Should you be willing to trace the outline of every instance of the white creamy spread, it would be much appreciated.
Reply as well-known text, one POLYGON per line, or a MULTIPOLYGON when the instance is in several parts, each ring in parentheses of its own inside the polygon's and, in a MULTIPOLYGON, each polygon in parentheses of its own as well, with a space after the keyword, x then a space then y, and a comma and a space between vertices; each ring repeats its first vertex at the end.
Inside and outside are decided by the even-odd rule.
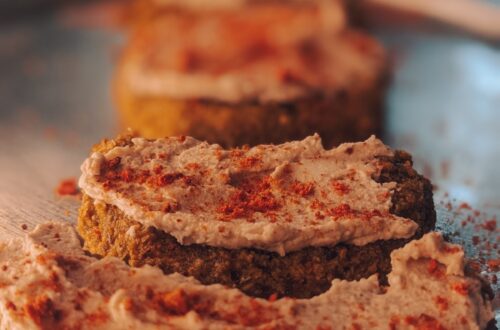
POLYGON ((391 156, 394 152, 374 137, 359 143, 347 143, 331 150, 325 150, 318 135, 279 145, 263 145, 248 149, 223 150, 219 145, 213 145, 190 138, 169 138, 154 140, 133 137, 129 146, 116 147, 106 153, 93 153, 83 164, 79 184, 83 192, 98 202, 114 205, 130 218, 147 226, 153 226, 172 235, 182 244, 202 244, 233 249, 245 247, 253 247, 277 252, 281 254, 309 246, 325 246, 345 242, 361 246, 373 241, 412 237, 418 227, 415 222, 389 213, 395 182, 378 183, 372 179, 380 170, 378 156, 391 156))
POLYGON ((150 2, 157 6, 171 6, 185 8, 195 10, 220 9, 237 9, 242 7, 248 3, 248 0, 212 0, 210 1, 202 0, 153 0, 150 2))
MULTIPOLYGON (((177 7, 184 8, 192 10, 214 10, 229 9, 233 10, 236 9, 240 9, 245 6, 256 5, 267 2, 273 2, 268 0, 213 0, 209 1, 203 0, 149 0, 154 5, 160 7, 177 7)), ((291 5, 295 3, 313 3, 328 2, 338 4, 340 4, 340 1, 330 0, 286 0, 286 5, 291 5)), ((274 2, 279 2, 279 0, 274 2)))
POLYGON ((399 329, 484 329, 493 316, 490 300, 481 297, 481 280, 463 275, 463 269, 456 266, 464 264, 463 250, 457 246, 445 243, 439 234, 431 233, 392 253, 392 271, 388 276, 390 287, 379 286, 376 276, 353 282, 334 280, 330 289, 325 293, 310 299, 264 299, 248 297, 239 290, 216 285, 203 286, 194 279, 175 274, 165 275, 155 267, 131 268, 117 258, 108 257, 98 260, 85 254, 72 227, 65 223, 45 223, 24 238, 0 244, 0 328, 13 330, 46 329, 145 329, 399 329))
MULTIPOLYGON (((149 60, 136 52, 123 62, 123 76, 130 89, 139 95, 167 96, 177 99, 213 99, 228 102, 236 102, 252 100, 257 100, 261 102, 282 102, 302 98, 320 92, 327 95, 355 87, 362 90, 369 86, 373 86, 373 82, 379 78, 381 69, 385 60, 380 51, 378 55, 370 58, 361 52, 356 51, 355 47, 346 38, 338 37, 317 41, 318 48, 322 54, 321 71, 315 72, 300 73, 301 77, 294 77, 293 69, 288 69, 287 61, 293 68, 298 60, 298 56, 292 56, 293 50, 288 50, 290 59, 279 58, 261 62, 254 65, 235 70, 226 71, 216 75, 204 72, 182 72, 174 70, 167 70, 149 66, 149 60)), ((296 71, 305 70, 301 68, 296 71)))
POLYGON ((236 13, 217 13, 197 16, 195 21, 192 16, 172 15, 152 22, 139 29, 129 43, 121 67, 121 83, 126 84, 132 92, 141 95, 167 96, 176 99, 210 99, 227 102, 254 101, 266 102, 273 101, 288 101, 321 93, 328 95, 354 88, 358 90, 370 89, 377 84, 384 69, 386 58, 382 47, 370 37, 346 28, 344 12, 338 3, 329 1, 325 2, 309 2, 315 5, 297 8, 276 5, 251 7, 236 13))

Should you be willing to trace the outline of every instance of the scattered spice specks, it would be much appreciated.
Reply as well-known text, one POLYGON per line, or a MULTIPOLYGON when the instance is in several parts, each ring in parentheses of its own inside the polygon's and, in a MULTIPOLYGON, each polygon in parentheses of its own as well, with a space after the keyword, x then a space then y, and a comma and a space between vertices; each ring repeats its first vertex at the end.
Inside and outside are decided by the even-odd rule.
POLYGON ((58 186, 57 185, 56 191, 59 196, 78 196, 80 195, 80 191, 77 185, 77 182, 75 178, 69 178, 61 181, 58 186))

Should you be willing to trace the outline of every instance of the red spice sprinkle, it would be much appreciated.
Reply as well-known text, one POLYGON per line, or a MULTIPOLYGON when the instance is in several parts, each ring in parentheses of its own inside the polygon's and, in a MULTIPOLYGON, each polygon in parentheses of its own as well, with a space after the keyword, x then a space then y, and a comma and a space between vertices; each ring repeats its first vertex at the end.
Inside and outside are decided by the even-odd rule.
POLYGON ((270 302, 274 302, 278 299, 278 295, 275 293, 271 294, 268 298, 269 303, 270 302))
POLYGON ((11 310, 16 311, 17 309, 16 305, 11 301, 7 301, 5 307, 6 305, 6 309, 9 310, 11 310))
POLYGON ((196 163, 189 163, 185 165, 185 168, 191 170, 197 170, 201 167, 200 164, 196 163))
POLYGON ((115 169, 119 166, 121 162, 121 158, 119 157, 115 157, 115 158, 105 161, 103 167, 109 169, 115 169))
POLYGON ((377 200, 381 202, 385 202, 387 200, 391 197, 391 193, 389 192, 382 192, 384 193, 379 193, 377 196, 377 200))
POLYGON ((435 318, 426 314, 421 314, 419 317, 407 316, 404 320, 406 324, 414 326, 417 329, 424 330, 428 329, 437 330, 446 330, 435 318))
POLYGON ((80 192, 76 182, 76 178, 67 178, 69 179, 62 180, 56 190, 58 195, 63 196, 75 196, 79 195, 80 192))
POLYGON ((374 217, 381 217, 383 213, 378 210, 373 210, 371 211, 365 211, 360 214, 360 218, 366 221, 367 221, 374 217))
POLYGON ((230 157, 235 158, 239 158, 243 156, 246 151, 239 149, 232 149, 228 152, 230 153, 230 157))
POLYGON ((340 195, 344 195, 350 192, 350 187, 345 184, 339 181, 335 180, 333 180, 332 183, 333 188, 336 193, 340 195))
POLYGON ((167 185, 171 184, 178 179, 182 177, 182 174, 178 173, 169 173, 167 174, 161 175, 158 179, 157 183, 160 185, 167 185))
POLYGON ((429 272, 430 273, 432 274, 433 273, 437 270, 438 266, 438 262, 434 259, 431 259, 428 264, 427 268, 429 272))
POLYGON ((153 172, 156 174, 160 174, 163 170, 163 166, 158 164, 159 165, 155 165, 153 169, 153 172))
POLYGON ((135 307, 134 301, 129 297, 128 297, 124 300, 123 305, 127 311, 132 312, 134 311, 135 307))
POLYGON ((96 325, 105 323, 109 318, 109 316, 106 312, 99 310, 97 312, 91 313, 86 317, 86 321, 91 325, 97 326, 96 325))
POLYGON ((189 185, 193 184, 193 180, 192 177, 188 177, 181 173, 174 172, 176 173, 169 173, 158 176, 154 179, 152 183, 155 185, 160 187, 172 184, 173 183, 178 180, 182 180, 185 184, 189 185))
POLYGON ((329 215, 335 218, 336 219, 352 214, 353 211, 352 211, 351 207, 347 204, 340 204, 340 205, 336 207, 329 210, 329 215))
POLYGON ((133 180, 133 176, 130 170, 126 169, 123 169, 120 173, 120 178, 125 182, 131 182, 133 180))
POLYGON ((434 299, 436 304, 437 304, 440 311, 444 311, 448 310, 449 304, 447 299, 443 297, 439 296, 436 296, 434 299))
POLYGON ((491 231, 493 231, 492 232, 496 230, 497 224, 496 219, 492 219, 487 221, 481 226, 486 230, 491 231))
POLYGON ((248 302, 250 303, 250 307, 255 310, 259 310, 263 307, 262 306, 256 299, 252 299, 248 302))
POLYGON ((464 202, 459 205, 459 209, 465 209, 470 210, 472 209, 470 205, 467 203, 464 202))
POLYGON ((270 212, 267 213, 267 215, 269 218, 271 223, 276 223, 278 220, 278 218, 275 212, 270 211, 270 212))
POLYGON ((228 201, 218 207, 217 211, 224 214, 226 216, 225 220, 243 217, 250 217, 254 212, 268 213, 281 207, 281 204, 276 199, 271 190, 270 177, 266 176, 261 179, 251 183, 247 183, 230 196, 228 201))
POLYGON ((322 220, 326 217, 319 211, 316 211, 315 214, 316 219, 321 220, 322 220))
POLYGON ((457 246, 451 246, 445 245, 443 249, 445 251, 443 252, 450 253, 456 253, 461 251, 461 248, 457 246))
POLYGON ((452 289, 458 293, 462 295, 467 295, 468 293, 468 287, 467 283, 463 282, 459 283, 456 283, 452 285, 452 289))
POLYGON ((324 204, 319 201, 319 200, 316 199, 312 201, 310 207, 313 209, 322 209, 324 205, 324 204))
POLYGON ((390 320, 389 327, 390 330, 396 330, 398 325, 399 325, 400 321, 400 320, 399 316, 395 315, 393 315, 390 320))
POLYGON ((294 182, 292 186, 292 190, 297 194, 303 197, 305 197, 312 194, 314 191, 314 183, 312 182, 306 183, 302 183, 297 181, 295 182, 294 182))
POLYGON ((500 269, 500 259, 492 259, 487 261, 488 266, 491 270, 496 271, 500 269))
POLYGON ((444 272, 438 261, 434 259, 430 259, 430 260, 427 266, 427 269, 430 274, 436 276, 436 277, 440 277, 444 275, 444 272))
POLYGON ((162 311, 168 314, 173 315, 183 315, 189 312, 188 297, 184 290, 180 289, 176 289, 175 291, 159 294, 158 294, 153 298, 153 302, 158 304, 162 311))
POLYGON ((332 327, 328 325, 318 325, 315 330, 332 330, 332 327))
POLYGON ((248 157, 244 158, 239 161, 239 166, 242 168, 250 168, 255 166, 261 162, 261 158, 252 156, 253 157, 248 157))
POLYGON ((39 296, 28 302, 24 307, 24 309, 29 316, 33 321, 36 324, 40 327, 44 322, 48 321, 52 321, 52 322, 60 320, 61 316, 61 311, 56 309, 54 304, 52 300, 46 296, 39 296))

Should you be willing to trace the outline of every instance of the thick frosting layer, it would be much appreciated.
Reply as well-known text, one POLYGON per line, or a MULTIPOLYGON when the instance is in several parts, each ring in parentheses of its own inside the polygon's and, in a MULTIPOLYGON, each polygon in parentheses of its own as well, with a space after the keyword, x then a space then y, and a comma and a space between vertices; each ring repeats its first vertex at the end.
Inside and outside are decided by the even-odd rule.
POLYGON ((84 254, 77 236, 69 224, 47 223, 36 228, 34 232, 24 238, 0 244, 0 329, 45 329, 171 329, 417 329, 484 329, 493 316, 490 301, 481 297, 481 280, 463 275, 463 250, 458 246, 445 243, 439 234, 431 233, 392 253, 392 272, 388 276, 390 287, 380 287, 375 276, 355 282, 334 280, 330 289, 322 295, 306 300, 284 298, 267 300, 246 296, 238 290, 217 285, 203 286, 193 279, 176 274, 164 275, 159 269, 148 266, 141 268, 130 268, 119 259, 108 257, 98 260, 84 254))
POLYGON ((149 0, 148 2, 153 5, 159 7, 172 7, 193 10, 221 10, 225 9, 229 10, 240 9, 243 7, 255 5, 259 5, 263 3, 272 3, 273 1, 276 3, 284 3, 287 5, 292 5, 298 3, 304 3, 309 4, 313 3, 328 2, 340 5, 342 2, 335 0, 288 0, 284 1, 280 0, 213 0, 209 1, 201 0, 149 0))
POLYGON ((187 0, 183 1, 175 0, 150 0, 149 2, 154 5, 160 7, 179 7, 194 10, 202 10, 225 9, 237 9, 242 7, 248 4, 249 0, 215 0, 211 1, 199 0, 187 0))
POLYGON ((378 156, 390 156, 394 153, 374 136, 364 142, 344 144, 335 149, 325 150, 318 135, 299 141, 276 145, 263 145, 248 149, 224 150, 219 146, 189 138, 172 138, 153 140, 133 138, 128 146, 116 147, 106 153, 94 153, 82 164, 82 175, 79 182, 81 189, 97 202, 115 205, 127 216, 147 226, 153 226, 172 235, 182 244, 196 243, 228 248, 254 247, 284 254, 304 247, 332 245, 342 242, 364 245, 373 241, 412 237, 418 226, 414 221, 390 214, 392 192, 397 183, 377 183, 371 178, 379 172, 378 156))
POLYGON ((209 1, 201 0, 149 0, 150 4, 160 7, 178 7, 193 10, 203 10, 226 9, 240 9, 248 6, 257 5, 265 3, 282 3, 289 6, 296 4, 311 4, 324 2, 325 3, 333 3, 341 6, 342 1, 332 0, 213 0, 209 1))
POLYGON ((246 8, 240 11, 203 14, 196 16, 175 14, 162 17, 139 27, 129 43, 121 68, 121 82, 138 95, 166 96, 177 99, 208 99, 227 102, 268 101, 286 101, 318 95, 333 95, 350 90, 355 86, 356 90, 372 89, 379 81, 385 66, 385 53, 378 43, 366 35, 345 28, 344 12, 338 3, 330 1, 303 1, 309 5, 280 5, 272 3, 246 8))

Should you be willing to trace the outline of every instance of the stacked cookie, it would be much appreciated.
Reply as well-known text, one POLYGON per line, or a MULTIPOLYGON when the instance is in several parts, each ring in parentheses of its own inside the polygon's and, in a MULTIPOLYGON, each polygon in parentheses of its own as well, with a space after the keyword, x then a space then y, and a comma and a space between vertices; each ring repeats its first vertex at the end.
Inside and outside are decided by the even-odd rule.
POLYGON ((495 329, 491 302, 493 295, 488 285, 466 261, 461 247, 447 243, 440 234, 432 232, 435 220, 430 182, 414 171, 409 154, 392 150, 373 137, 363 142, 342 144, 336 149, 324 150, 318 135, 282 144, 230 149, 184 136, 151 140, 133 136, 124 136, 98 144, 82 167, 80 185, 84 195, 77 226, 79 237, 70 223, 44 223, 23 238, 4 243, 0 247, 0 329, 333 329, 495 329))
POLYGON ((168 273, 176 272, 195 277, 204 284, 218 283, 237 288, 252 296, 267 297, 272 295, 308 298, 328 290, 333 279, 358 280, 378 272, 382 283, 390 269, 390 253, 395 249, 433 229, 435 220, 431 183, 412 169, 410 155, 392 150, 373 137, 364 142, 343 144, 336 149, 324 150, 318 135, 303 140, 277 145, 262 145, 247 149, 227 149, 191 138, 167 138, 155 140, 127 136, 101 143, 83 164, 80 185, 84 194, 78 227, 88 250, 94 254, 118 256, 134 266, 149 264, 158 266, 168 273))
POLYGON ((387 59, 383 48, 370 36, 349 26, 342 3, 333 0, 305 1, 242 1, 139 1, 140 10, 117 69, 114 84, 115 96, 123 127, 130 127, 146 137, 153 138, 176 135, 188 135, 225 146, 252 145, 263 143, 281 143, 319 133, 328 147, 347 141, 358 141, 381 132, 383 99, 387 77, 387 59))

